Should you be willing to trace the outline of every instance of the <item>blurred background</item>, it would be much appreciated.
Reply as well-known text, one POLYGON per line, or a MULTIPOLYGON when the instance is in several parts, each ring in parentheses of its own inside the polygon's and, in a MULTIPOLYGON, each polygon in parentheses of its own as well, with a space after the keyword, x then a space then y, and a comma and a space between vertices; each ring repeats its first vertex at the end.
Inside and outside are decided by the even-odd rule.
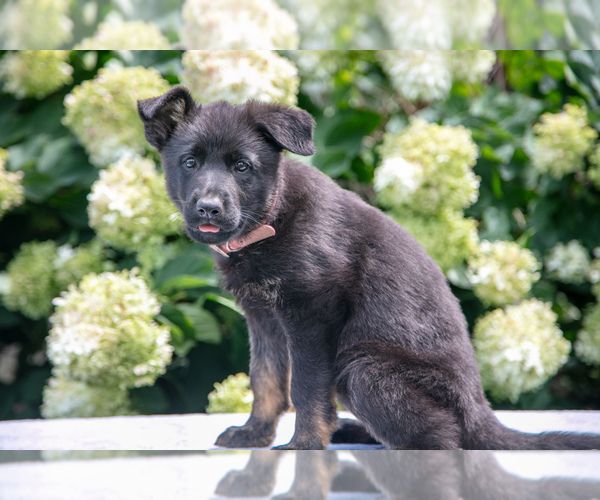
POLYGON ((183 235, 181 220, 164 193, 163 176, 156 152, 145 142, 135 100, 161 94, 176 83, 187 85, 198 101, 259 99, 298 105, 316 117, 316 154, 306 160, 395 219, 413 233, 445 272, 467 316, 486 391, 496 409, 600 408, 600 216, 600 53, 581 51, 112 51, 2 51, 0 60, 0 419, 203 412, 249 411, 252 399, 248 384, 248 339, 244 320, 231 297, 220 292, 210 252, 183 235))
POLYGON ((598 47, 598 4, 590 0, 552 1, 479 0, 299 2, 295 0, 237 2, 104 0, 86 2, 9 0, 0 4, 0 48, 0 72, 0 419, 168 413, 249 411, 252 401, 248 380, 248 341, 245 323, 231 296, 221 293, 209 251, 184 236, 181 220, 165 194, 163 175, 156 152, 145 141, 135 101, 161 94, 177 83, 187 85, 197 101, 261 99, 306 108, 316 119, 316 155, 304 159, 405 226, 438 262, 459 298, 468 321, 486 393, 496 409, 600 408, 600 141, 600 53, 590 50, 598 47))
POLYGON ((222 0, 216 3, 205 0, 39 0, 1 0, 0 5, 0 47, 7 49, 56 49, 92 47, 98 49, 159 49, 172 44, 191 49, 421 49, 437 50, 460 49, 596 49, 600 47, 600 5, 594 0, 271 0, 222 0))

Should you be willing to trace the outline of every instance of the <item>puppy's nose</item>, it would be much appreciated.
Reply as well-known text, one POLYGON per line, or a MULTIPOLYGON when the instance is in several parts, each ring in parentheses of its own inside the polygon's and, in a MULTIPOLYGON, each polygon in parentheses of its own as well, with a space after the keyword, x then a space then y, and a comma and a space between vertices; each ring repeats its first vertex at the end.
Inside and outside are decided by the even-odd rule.
POLYGON ((217 216, 222 213, 223 209, 222 203, 216 199, 213 198, 209 199, 201 199, 197 201, 196 207, 198 212, 201 217, 213 218, 217 216))

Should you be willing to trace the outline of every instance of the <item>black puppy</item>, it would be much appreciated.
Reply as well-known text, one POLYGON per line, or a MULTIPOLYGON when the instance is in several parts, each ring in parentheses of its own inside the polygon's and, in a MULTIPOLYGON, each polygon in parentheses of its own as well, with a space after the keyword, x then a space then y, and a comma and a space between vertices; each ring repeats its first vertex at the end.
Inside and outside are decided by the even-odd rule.
POLYGON ((600 436, 549 433, 533 435, 510 430, 499 424, 482 392, 479 374, 463 314, 441 271, 407 231, 317 170, 281 155, 284 149, 303 156, 313 154, 313 119, 307 112, 273 104, 253 102, 236 106, 221 102, 198 106, 184 87, 176 87, 162 96, 138 102, 147 140, 161 152, 168 193, 185 218, 187 232, 193 240, 213 247, 219 254, 215 259, 225 288, 233 294, 245 312, 250 332, 251 350, 250 378, 255 400, 251 415, 245 426, 228 428, 215 443, 227 447, 265 447, 272 443, 278 418, 289 406, 290 395, 296 411, 296 427, 292 441, 281 449, 325 449, 337 427, 336 396, 363 423, 370 435, 391 448, 493 449, 600 448, 600 436))

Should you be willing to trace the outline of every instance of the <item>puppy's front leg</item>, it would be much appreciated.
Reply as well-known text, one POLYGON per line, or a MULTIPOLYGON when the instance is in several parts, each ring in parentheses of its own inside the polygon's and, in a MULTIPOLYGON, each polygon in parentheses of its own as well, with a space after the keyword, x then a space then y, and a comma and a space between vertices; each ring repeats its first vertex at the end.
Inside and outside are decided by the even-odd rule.
POLYGON ((274 448, 281 450, 326 449, 331 437, 337 426, 337 416, 335 400, 333 365, 334 352, 328 341, 328 328, 311 325, 310 329, 288 330, 290 356, 292 367, 291 390, 291 399, 296 411, 295 434, 288 444, 274 448))
POLYGON ((250 376, 251 386, 254 396, 254 401, 252 410, 249 420, 241 427, 233 426, 224 431, 217 439, 215 445, 231 448, 243 448, 266 447, 270 445, 274 439, 277 423, 281 414, 289 408, 289 357, 285 336, 280 324, 269 312, 265 311, 245 311, 249 329, 251 348, 250 376))

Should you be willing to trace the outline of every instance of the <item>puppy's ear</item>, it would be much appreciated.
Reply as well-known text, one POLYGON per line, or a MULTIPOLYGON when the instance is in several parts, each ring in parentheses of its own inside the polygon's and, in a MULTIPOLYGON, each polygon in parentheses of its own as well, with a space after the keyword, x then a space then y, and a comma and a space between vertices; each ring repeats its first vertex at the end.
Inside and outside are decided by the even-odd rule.
POLYGON ((187 89, 181 86, 176 86, 163 95, 158 97, 138 101, 138 113, 144 125, 145 132, 145 136, 148 142, 160 151, 171 137, 176 127, 188 117, 196 108, 196 104, 187 89))
POLYGON ((255 102, 251 102, 247 105, 250 113, 260 130, 279 147, 299 155, 308 156, 314 154, 313 131, 314 121, 311 115, 306 111, 281 105, 255 102))

